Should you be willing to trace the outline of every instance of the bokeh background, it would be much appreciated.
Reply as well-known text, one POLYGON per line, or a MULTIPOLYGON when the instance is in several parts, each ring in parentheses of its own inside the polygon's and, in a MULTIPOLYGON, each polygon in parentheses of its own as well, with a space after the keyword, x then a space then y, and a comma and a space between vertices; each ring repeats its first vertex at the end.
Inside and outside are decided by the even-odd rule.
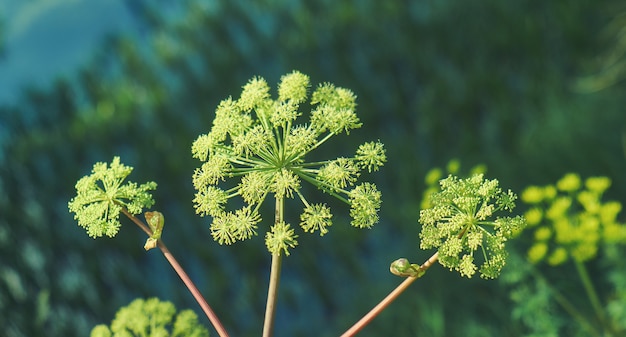
MULTIPOLYGON (((620 40, 626 8, 621 1, 568 0, 472 1, 425 0, 283 1, 150 0, 116 1, 45 0, 5 1, 0 6, 0 290, 0 334, 4 336, 86 336, 94 324, 109 323, 118 308, 138 297, 157 297, 196 311, 208 326, 196 303, 158 251, 143 251, 144 235, 127 220, 117 238, 92 240, 66 210, 76 182, 98 161, 110 162, 115 154, 135 169, 130 179, 137 182, 157 181, 156 208, 166 215, 165 242, 187 269, 233 336, 259 336, 262 326, 270 261, 261 236, 232 246, 220 246, 209 237, 209 219, 194 215, 191 175, 199 163, 190 157, 192 140, 209 130, 217 103, 231 95, 237 97, 248 79, 262 75, 273 87, 282 75, 295 69, 311 76, 313 83, 329 82, 354 90, 363 127, 326 149, 330 158, 352 153, 360 143, 380 139, 387 149, 388 163, 382 170, 366 177, 377 184, 384 195, 379 224, 365 232, 350 227, 347 208, 335 207, 336 223, 324 238, 300 233, 300 245, 284 260, 275 336, 337 336, 348 328, 402 280, 388 273, 389 263, 399 257, 421 262, 433 253, 419 250, 417 221, 426 172, 456 157, 466 169, 484 163, 489 178, 498 178, 503 186, 518 192, 530 184, 550 184, 568 172, 612 177, 611 198, 623 201, 626 194, 626 96, 620 78, 624 73, 624 42, 620 40)), ((525 336, 536 332, 515 314, 509 286, 499 281, 467 280, 436 265, 362 332, 361 336, 525 336)), ((526 247, 523 241, 512 247, 512 255, 523 257, 526 247)))

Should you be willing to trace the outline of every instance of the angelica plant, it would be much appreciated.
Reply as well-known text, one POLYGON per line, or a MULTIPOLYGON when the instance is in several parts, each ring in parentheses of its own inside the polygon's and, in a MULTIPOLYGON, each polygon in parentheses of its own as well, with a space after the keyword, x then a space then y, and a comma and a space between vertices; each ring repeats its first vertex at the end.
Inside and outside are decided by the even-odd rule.
MULTIPOLYGON (((121 224, 119 218, 121 213, 127 217, 149 236, 143 248, 147 250, 158 247, 190 291, 216 329, 221 337, 228 336, 220 321, 192 281, 161 239, 162 232, 164 227, 164 215, 157 211, 145 213, 148 225, 135 216, 145 209, 154 205, 154 201, 149 191, 156 188, 156 183, 150 182, 139 185, 133 182, 124 182, 128 175, 132 172, 133 168, 122 164, 119 157, 115 157, 110 164, 99 162, 94 165, 91 174, 80 179, 75 186, 77 195, 70 200, 68 204, 69 211, 74 213, 79 225, 85 229, 90 237, 96 238, 106 235, 113 238, 119 231, 121 224)), ((115 335, 119 335, 114 329, 115 335)), ((99 333, 103 333, 101 328, 99 333)))
MULTIPOLYGON (((239 99, 228 98, 219 104, 210 132, 199 136, 192 146, 192 155, 203 163, 193 174, 193 183, 197 192, 193 202, 198 215, 212 217, 211 234, 218 243, 227 245, 239 240, 245 240, 256 234, 261 218, 258 211, 268 196, 273 195, 279 205, 286 199, 297 198, 303 205, 299 226, 306 232, 326 234, 332 223, 332 215, 327 204, 310 202, 301 192, 301 182, 308 182, 351 206, 352 226, 368 229, 378 221, 377 213, 380 206, 380 193, 374 184, 368 183, 355 184, 363 171, 376 171, 386 160, 383 144, 379 142, 369 142, 360 146, 353 157, 341 157, 330 160, 307 162, 305 156, 335 136, 360 127, 361 123, 355 113, 355 95, 350 91, 327 83, 321 85, 312 93, 310 102, 313 107, 307 123, 298 124, 297 120, 302 114, 300 107, 308 99, 309 77, 297 71, 282 77, 278 89, 278 99, 271 99, 267 82, 261 78, 254 78, 245 85, 239 99), (225 210, 227 200, 239 196, 245 204, 242 208, 232 211, 225 210), (227 178, 235 178, 239 181, 232 187, 223 188, 218 185, 227 178)), ((292 226, 279 219, 265 236, 269 253, 289 255, 289 249, 297 245, 297 234, 291 232, 292 226)))
POLYGON ((307 155, 335 136, 361 127, 361 123, 355 112, 357 98, 350 90, 327 83, 321 84, 309 95, 310 77, 295 71, 280 78, 277 98, 271 98, 269 84, 258 76, 247 83, 238 99, 228 98, 222 101, 217 108, 211 130, 197 138, 192 146, 192 155, 203 163, 193 172, 193 184, 197 192, 193 201, 197 214, 213 218, 210 227, 212 238, 220 244, 228 245, 257 235, 262 221, 259 210, 269 197, 273 197, 275 213, 274 221, 265 232, 265 244, 272 257, 270 280, 263 336, 272 335, 275 304, 282 257, 290 254, 290 250, 298 245, 296 228, 284 216, 285 199, 297 199, 302 207, 298 225, 303 232, 326 234, 333 223, 331 210, 327 203, 312 201, 302 193, 301 184, 307 182, 350 206, 351 225, 358 228, 369 228, 379 221, 378 213, 381 203, 381 194, 374 183, 357 181, 364 171, 376 171, 387 161, 383 144, 377 141, 361 144, 353 156, 326 160, 307 161, 307 155), (244 205, 234 210, 226 208, 227 202, 237 197, 244 205), (307 100, 311 109, 308 119, 302 121, 304 107, 307 100))
MULTIPOLYGON (((192 201, 197 215, 211 217, 208 234, 220 245, 229 245, 262 234, 271 259, 270 276, 262 336, 272 336, 282 260, 297 246, 300 232, 326 235, 333 224, 333 214, 328 203, 306 196, 302 186, 307 183, 349 206, 350 225, 360 229, 369 229, 379 221, 381 194, 374 183, 360 181, 361 175, 379 170, 387 161, 384 145, 379 141, 366 142, 357 147, 352 155, 323 160, 310 160, 310 153, 326 144, 334 136, 348 134, 362 125, 356 114, 356 96, 349 90, 325 82, 311 91, 309 76, 295 71, 281 77, 276 97, 272 98, 269 86, 263 78, 255 77, 245 84, 239 98, 229 97, 218 104, 210 130, 196 138, 191 147, 192 156, 201 162, 191 175, 195 193, 192 201), (285 219, 286 201, 294 199, 296 207, 301 210, 298 219, 285 219), (274 218, 262 227, 261 206, 273 202, 274 218), (302 112, 309 109, 308 116, 302 112)), ((390 272, 407 278, 369 313, 343 335, 353 336, 436 262, 469 278, 478 273, 484 278, 497 278, 506 262, 506 242, 520 232, 526 224, 523 217, 498 216, 498 212, 513 211, 517 197, 512 191, 500 189, 498 180, 486 180, 481 172, 463 180, 451 174, 442 180, 440 172, 429 174, 428 181, 440 180, 438 189, 429 189, 420 212, 420 248, 437 251, 421 265, 412 263, 402 257, 390 265, 390 272)), ((229 336, 194 284, 163 243, 165 219, 161 212, 145 211, 145 223, 136 216, 155 203, 149 192, 157 187, 155 182, 139 184, 124 181, 133 169, 122 164, 118 156, 110 164, 96 163, 90 175, 80 179, 76 186, 77 195, 67 204, 78 223, 93 238, 116 235, 121 225, 119 217, 122 213, 149 236, 144 245, 145 250, 159 248, 196 299, 221 337, 229 336)), ((92 331, 93 336, 125 335, 132 334, 167 335, 166 328, 173 318, 172 307, 151 300, 146 302, 139 300, 120 311, 110 328, 101 324, 92 331), (145 316, 142 311, 152 312, 145 316)), ((171 336, 181 335, 183 325, 196 322, 195 317, 176 318, 171 336)), ((448 172, 458 172, 458 162, 451 162, 448 172)), ((204 330, 185 333, 203 335, 204 330)))
POLYGON ((93 165, 92 174, 80 179, 75 186, 77 194, 68 204, 69 210, 75 214, 74 218, 80 226, 86 229, 89 236, 95 238, 103 236, 114 237, 118 232, 121 225, 119 218, 120 213, 124 210, 133 215, 140 214, 144 208, 148 208, 154 205, 154 200, 148 191, 156 189, 157 185, 155 182, 149 182, 139 185, 133 182, 123 183, 127 176, 132 172, 133 168, 122 164, 119 157, 115 157, 110 165, 100 162, 93 165))
POLYGON ((438 249, 429 259, 421 265, 411 263, 405 258, 398 259, 391 264, 390 270, 393 274, 408 278, 401 284, 342 336, 353 336, 402 293, 415 280, 424 276, 427 270, 437 261, 445 267, 459 272, 461 276, 470 278, 478 271, 482 278, 491 279, 498 277, 506 261, 508 255, 505 246, 506 242, 520 233, 527 223, 523 216, 495 216, 499 212, 510 212, 514 209, 517 195, 510 190, 505 191, 499 187, 498 180, 485 179, 483 174, 476 174, 464 180, 452 175, 439 181, 440 191, 430 195, 429 200, 430 207, 420 211, 419 222, 422 226, 419 236, 421 250, 438 249), (483 261, 479 269, 475 261, 475 255, 479 255, 483 261))
MULTIPOLYGON (((284 219, 285 199, 296 199, 300 201, 302 209, 298 225, 304 232, 326 234, 332 224, 332 214, 328 204, 313 201, 305 197, 301 189, 301 182, 307 182, 350 206, 351 226, 359 228, 369 228, 379 221, 378 214, 381 203, 381 194, 374 183, 358 182, 362 173, 376 171, 386 162, 385 148, 381 142, 367 142, 359 146, 352 156, 326 160, 307 161, 307 155, 324 144, 332 137, 358 128, 362 125, 355 112, 356 98, 352 91, 327 83, 320 85, 309 95, 309 77, 296 71, 281 77, 276 100, 270 97, 269 87, 263 78, 254 78, 247 83, 238 99, 229 98, 219 103, 210 133, 199 136, 192 146, 192 155, 203 163, 194 172, 192 180, 197 191, 193 200, 196 212, 202 216, 211 216, 210 234, 217 243, 227 245, 256 236, 261 218, 259 210, 269 196, 274 198, 275 217, 265 234, 266 246, 272 257, 270 280, 263 335, 270 336, 273 331, 273 321, 282 257, 290 254, 290 250, 298 245, 296 228, 284 219), (245 206, 237 209, 227 209, 227 200, 238 196, 245 206), (312 109, 306 123, 299 120, 306 100, 312 109)), ((161 238, 164 228, 164 215, 157 211, 145 212, 146 224, 135 216, 155 204, 149 192, 157 187, 155 182, 139 185, 132 182, 123 183, 133 169, 120 163, 120 157, 115 157, 110 166, 105 163, 96 163, 91 174, 82 178, 76 185, 77 194, 68 204, 80 226, 85 228, 89 236, 96 238, 105 235, 112 237, 117 234, 121 225, 119 214, 124 214, 148 235, 144 248, 148 250, 158 247, 192 293, 221 336, 227 336, 226 331, 191 280, 166 247, 161 238)))
MULTIPOLYGON (((462 180, 452 175, 439 181, 441 190, 428 196, 430 207, 420 211, 419 221, 422 226, 420 233, 420 248, 425 250, 437 248, 436 260, 445 267, 459 272, 461 276, 470 278, 478 271, 482 278, 493 279, 498 277, 508 255, 505 249, 506 241, 518 234, 527 225, 523 216, 493 218, 497 211, 513 211, 517 195, 510 190, 505 191, 500 188, 497 180, 484 179, 483 173, 462 180), (475 255, 482 255, 483 262, 479 269, 475 262, 475 255)), ((395 275, 416 277, 423 275, 424 270, 416 267, 417 265, 408 263, 407 259, 401 258, 394 262, 390 269, 395 275)))
POLYGON ((438 248, 438 260, 443 266, 459 272, 462 276, 471 277, 478 270, 482 278, 496 278, 499 274, 506 261, 507 253, 505 249, 505 242, 521 231, 526 225, 525 220, 522 216, 510 217, 497 217, 493 219, 494 214, 499 211, 512 211, 515 206, 516 195, 510 190, 505 192, 500 188, 497 180, 484 179, 483 174, 478 174, 466 179, 461 179, 451 176, 440 181, 442 191, 431 196, 432 208, 421 210, 419 222, 422 224, 420 249, 426 249, 438 248), (481 255, 484 260, 479 269, 474 260, 475 254, 481 255))

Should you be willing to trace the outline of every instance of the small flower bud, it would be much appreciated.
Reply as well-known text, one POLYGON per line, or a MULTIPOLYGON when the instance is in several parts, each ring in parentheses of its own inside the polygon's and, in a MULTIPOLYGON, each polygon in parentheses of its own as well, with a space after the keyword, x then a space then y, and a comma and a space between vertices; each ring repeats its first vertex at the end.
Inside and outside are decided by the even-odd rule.
POLYGON ((424 275, 425 271, 421 269, 419 265, 415 264, 411 264, 406 258, 400 258, 391 263, 390 268, 390 272, 396 276, 405 277, 420 277, 424 275))
POLYGON ((144 244, 144 249, 147 251, 157 247, 157 240, 153 238, 148 238, 146 241, 145 246, 144 244))

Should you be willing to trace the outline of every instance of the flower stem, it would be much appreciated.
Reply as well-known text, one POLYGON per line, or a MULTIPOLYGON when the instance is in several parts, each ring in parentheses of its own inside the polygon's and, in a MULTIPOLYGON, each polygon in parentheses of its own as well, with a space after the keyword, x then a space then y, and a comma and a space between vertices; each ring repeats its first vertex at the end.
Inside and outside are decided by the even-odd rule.
MULTIPOLYGON (((280 252, 277 254, 272 254, 272 258, 270 276, 267 299, 264 323, 263 332, 263 337, 269 337, 273 335, 274 324, 274 320, 278 295, 278 289, 280 281, 280 274, 282 263, 282 255, 280 252)), ((285 199, 276 197, 275 218, 275 223, 277 224, 283 221, 284 209, 283 207, 285 199)))
MULTIPOLYGON (((171 253, 163 241, 159 239, 157 245, 164 255, 167 260, 174 269, 200 306, 216 330, 220 337, 227 337, 229 336, 221 322, 208 303, 185 271, 171 253)), ((126 209, 122 208, 122 212, 148 235, 151 236, 152 232, 147 225, 144 224, 140 219, 129 213, 126 209)))
POLYGON ((139 219, 132 214, 128 212, 125 208, 120 209, 124 215, 125 215, 132 221, 143 231, 149 236, 153 234, 151 229, 139 219))
POLYGON ((584 263, 574 259, 574 263, 584 288, 593 308, 596 315, 599 321, 605 328, 610 329, 610 327, 607 323, 606 317, 600 301, 588 273, 584 263))
POLYGON ((549 290, 551 294, 557 303, 571 316, 580 324, 582 328, 586 330, 589 334, 596 337, 600 337, 600 333, 593 327, 585 316, 579 311, 576 308, 572 303, 555 288, 548 281, 538 270, 533 267, 531 270, 531 274, 540 282, 544 284, 549 290))
POLYGON ((269 285, 264 324, 263 333, 263 337, 269 337, 273 335, 274 320, 276 308, 277 298, 278 298, 277 294, 280 281, 280 273, 282 262, 282 254, 272 254, 272 259, 269 285))
MULTIPOLYGON (((341 336, 344 337, 354 336, 356 334, 368 324, 381 312, 390 304, 419 277, 412 277, 410 276, 399 285, 380 302, 371 310, 341 336)), ((433 265, 438 259, 438 251, 420 266, 420 271, 425 271, 433 265)))

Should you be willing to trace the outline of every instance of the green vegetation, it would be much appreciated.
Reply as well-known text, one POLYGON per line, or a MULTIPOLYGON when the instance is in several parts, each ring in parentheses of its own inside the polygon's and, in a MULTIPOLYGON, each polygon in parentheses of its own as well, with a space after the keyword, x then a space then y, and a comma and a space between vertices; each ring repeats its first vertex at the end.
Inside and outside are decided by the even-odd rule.
POLYGON ((527 260, 532 264, 522 268, 528 275, 522 278, 523 272, 513 278, 517 284, 511 296, 520 305, 516 311, 527 324, 538 333, 560 333, 563 321, 559 319, 532 321, 536 316, 525 310, 532 310, 527 302, 547 302, 540 312, 545 314, 549 302, 558 303, 558 310, 548 315, 559 317, 555 313, 569 315, 577 324, 578 332, 567 332, 572 335, 603 336, 619 336, 626 333, 624 321, 624 285, 623 263, 618 255, 626 241, 626 226, 617 219, 623 205, 617 201, 602 202, 602 196, 612 184, 608 177, 589 177, 583 181, 577 173, 567 173, 553 185, 539 186, 530 186, 523 191, 521 199, 531 207, 525 213, 533 233, 532 245, 528 248, 527 260), (585 293, 587 303, 581 304, 579 296, 562 290, 562 285, 565 280, 571 285, 574 279, 580 283, 580 290, 576 294, 585 293), (600 264, 608 270, 608 284, 599 284, 594 276, 597 272, 594 264, 600 264), (528 287, 536 282, 538 289, 531 293, 528 287), (547 269, 536 266, 545 262, 551 268, 547 269), (572 278, 564 270, 573 270, 575 274, 572 278))
MULTIPOLYGON (((625 192, 626 99, 622 81, 606 81, 601 90, 582 90, 577 84, 603 71, 602 60, 619 48, 617 31, 606 27, 622 12, 619 1, 526 2, 396 2, 392 1, 322 2, 229 1, 215 2, 188 0, 169 8, 160 2, 140 2, 148 11, 136 11, 142 27, 141 36, 114 36, 107 40, 89 66, 47 88, 27 87, 14 106, 0 106, 0 255, 0 299, 0 326, 6 336, 83 336, 136 298, 157 297, 196 311, 203 326, 211 326, 175 272, 166 267, 158 245, 146 253, 141 247, 145 241, 123 216, 118 235, 90 241, 67 209, 67 201, 77 195, 73 185, 97 163, 109 163, 116 155, 135 171, 126 178, 139 183, 158 181, 153 205, 166 219, 160 240, 164 239, 234 337, 260 334, 271 260, 263 232, 271 231, 273 210, 267 211, 269 197, 262 206, 256 236, 224 246, 214 243, 210 228, 212 218, 198 218, 192 200, 197 191, 189 176, 204 163, 188 154, 192 143, 211 128, 219 101, 239 92, 250 76, 260 75, 273 85, 294 68, 310 75, 311 83, 331 82, 351 90, 357 98, 360 128, 338 136, 306 155, 309 162, 354 155, 362 143, 381 140, 387 160, 383 169, 366 175, 382 195, 378 224, 365 231, 353 227, 348 204, 303 181, 301 191, 311 205, 327 203, 333 224, 323 236, 302 233, 307 231, 322 234, 326 216, 310 229, 300 227, 304 205, 296 195, 285 203, 285 223, 290 223, 298 242, 284 264, 276 312, 276 336, 335 336, 361 318, 366 310, 397 286, 398 278, 387 272, 390 262, 404 255, 407 274, 433 253, 419 250, 420 212, 429 202, 423 196, 431 185, 423 181, 431 167, 443 167, 434 184, 451 174, 465 180, 477 172, 445 172, 446 161, 454 157, 469 168, 482 162, 484 178, 498 178, 499 184, 520 194, 526 187, 554 185, 568 171, 583 177, 609 176, 611 185, 598 200, 603 205, 613 200, 623 203, 625 192)), ((508 261, 497 280, 469 279, 441 268, 431 268, 363 329, 360 335, 493 336, 585 336, 623 331, 626 273, 623 244, 609 244, 599 232, 596 254, 584 263, 608 324, 600 323, 571 256, 556 267, 547 263, 558 246, 553 225, 544 219, 507 243, 508 261), (536 264, 529 263, 528 251, 537 244, 534 231, 544 227, 552 230, 544 257, 536 264), (560 303, 559 297, 567 299, 583 318, 571 314, 560 303)), ((224 211, 235 213, 247 204, 239 196, 228 199, 224 211)), ((216 186, 226 190, 236 187, 240 180, 227 177, 216 186)), ((478 247, 474 256, 477 269, 485 262, 478 247)), ((569 215, 584 208, 573 198, 569 215)), ((536 206, 517 203, 518 215, 536 206)), ((302 111, 311 112, 310 95, 302 111)), ((625 222, 620 211, 614 223, 625 222)), ((550 200, 537 205, 546 211, 550 200)), ((13 55, 7 43, 5 56, 13 55)))

